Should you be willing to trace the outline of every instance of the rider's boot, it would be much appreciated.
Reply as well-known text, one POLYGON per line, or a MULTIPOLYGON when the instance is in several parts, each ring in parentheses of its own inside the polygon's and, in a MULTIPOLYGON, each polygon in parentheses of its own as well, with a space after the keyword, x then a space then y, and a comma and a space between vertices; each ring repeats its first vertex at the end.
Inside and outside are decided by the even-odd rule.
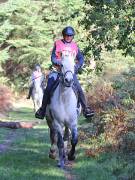
POLYGON ((49 99, 49 94, 47 90, 45 89, 42 102, 42 106, 39 108, 35 114, 35 117, 39 119, 44 119, 46 113, 46 109, 49 99))
POLYGON ((85 118, 92 117, 94 116, 94 111, 88 107, 87 108, 86 101, 83 91, 79 82, 75 74, 74 76, 74 85, 77 90, 78 94, 79 101, 81 104, 83 111, 83 115, 84 113, 85 118))
POLYGON ((80 91, 79 94, 79 100, 81 104, 83 111, 83 115, 84 113, 85 118, 89 118, 94 116, 95 112, 94 114, 94 110, 93 110, 89 107, 86 106, 86 100, 84 95, 82 91, 80 91))

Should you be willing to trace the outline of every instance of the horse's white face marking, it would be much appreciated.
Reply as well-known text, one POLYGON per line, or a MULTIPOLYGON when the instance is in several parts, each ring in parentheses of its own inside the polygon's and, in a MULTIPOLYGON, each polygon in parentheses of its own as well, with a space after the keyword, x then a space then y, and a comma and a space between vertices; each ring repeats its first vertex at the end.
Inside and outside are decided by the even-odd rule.
POLYGON ((67 52, 65 51, 62 55, 62 66, 61 70, 63 75, 64 75, 64 80, 65 82, 70 84, 73 80, 73 76, 74 72, 75 60, 74 62, 75 57, 73 53, 69 52, 67 52))
MULTIPOLYGON (((75 61, 74 62, 75 58, 75 54, 68 51, 64 51, 62 54, 62 61, 63 69, 61 70, 65 71, 69 71, 69 70, 73 72, 71 73, 74 73, 74 69, 75 61)), ((64 71, 63 73, 65 73, 64 71)))

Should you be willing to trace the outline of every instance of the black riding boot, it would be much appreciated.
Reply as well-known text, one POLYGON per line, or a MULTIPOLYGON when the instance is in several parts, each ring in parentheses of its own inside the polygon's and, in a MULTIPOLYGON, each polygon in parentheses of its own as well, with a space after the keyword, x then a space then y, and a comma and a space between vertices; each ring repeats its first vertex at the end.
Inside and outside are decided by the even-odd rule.
POLYGON ((86 104, 86 100, 84 95, 82 91, 78 91, 79 96, 79 100, 81 104, 83 111, 83 113, 86 118, 91 117, 95 116, 94 115, 94 110, 90 109, 90 107, 87 107, 86 104))
POLYGON ((81 104, 83 111, 83 113, 86 118, 91 117, 95 116, 94 115, 94 111, 91 109, 89 108, 91 107, 87 107, 86 102, 86 101, 83 91, 79 82, 75 74, 74 77, 74 84, 77 90, 78 94, 79 101, 81 104))
POLYGON ((46 113, 46 109, 48 102, 49 104, 50 97, 54 87, 57 85, 57 79, 55 79, 52 77, 48 79, 47 87, 46 88, 44 92, 42 103, 42 105, 39 109, 35 114, 35 117, 40 119, 44 119, 46 113))
POLYGON ((49 96, 50 96, 47 90, 48 89, 45 89, 42 102, 42 105, 35 114, 35 117, 40 119, 44 119, 46 112, 46 108, 49 100, 49 96))
POLYGON ((33 87, 32 85, 29 89, 29 93, 28 94, 27 99, 31 99, 30 98, 32 94, 33 87))

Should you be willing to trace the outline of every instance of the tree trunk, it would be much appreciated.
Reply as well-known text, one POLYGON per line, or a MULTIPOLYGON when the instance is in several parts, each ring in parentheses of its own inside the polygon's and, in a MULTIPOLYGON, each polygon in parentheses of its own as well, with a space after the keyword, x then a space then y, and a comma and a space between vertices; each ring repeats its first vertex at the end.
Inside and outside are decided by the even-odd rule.
POLYGON ((37 124, 39 123, 37 122, 6 122, 0 121, 0 128, 4 127, 7 128, 15 129, 22 128, 31 128, 37 124))

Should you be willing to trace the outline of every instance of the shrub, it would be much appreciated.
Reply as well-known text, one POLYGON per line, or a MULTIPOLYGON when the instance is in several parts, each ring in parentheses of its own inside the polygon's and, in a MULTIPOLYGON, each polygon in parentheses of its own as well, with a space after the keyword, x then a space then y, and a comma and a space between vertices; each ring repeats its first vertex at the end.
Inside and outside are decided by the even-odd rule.
POLYGON ((7 86, 2 86, 1 84, 0 89, 0 114, 2 114, 6 115, 9 111, 10 110, 12 109, 12 93, 7 86))

